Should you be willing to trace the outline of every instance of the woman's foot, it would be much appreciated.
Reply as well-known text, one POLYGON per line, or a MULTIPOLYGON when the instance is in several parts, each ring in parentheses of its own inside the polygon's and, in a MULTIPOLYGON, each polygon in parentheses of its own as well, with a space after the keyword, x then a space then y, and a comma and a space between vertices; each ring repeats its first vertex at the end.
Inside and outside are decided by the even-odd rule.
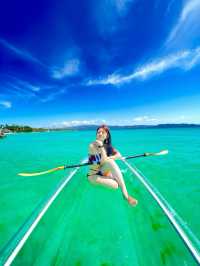
POLYGON ((130 196, 129 195, 127 200, 128 202, 131 206, 136 206, 138 202, 136 199, 130 196))

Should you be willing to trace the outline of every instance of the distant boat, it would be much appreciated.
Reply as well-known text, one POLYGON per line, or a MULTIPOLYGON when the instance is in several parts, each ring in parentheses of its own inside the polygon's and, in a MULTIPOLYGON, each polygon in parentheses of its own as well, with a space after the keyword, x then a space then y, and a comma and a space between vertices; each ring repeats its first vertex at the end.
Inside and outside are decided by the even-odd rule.
POLYGON ((0 129, 0 138, 6 137, 7 135, 12 134, 14 133, 10 130, 6 128, 2 128, 4 129, 0 129))
MULTIPOLYGON (((6 137, 6 131, 5 133, 4 129, 0 129, 0 138, 2 138, 6 137)), ((10 132, 10 131, 9 130, 9 132, 10 132)))
POLYGON ((6 135, 2 132, 0 132, 0 138, 6 137, 4 136, 6 135))

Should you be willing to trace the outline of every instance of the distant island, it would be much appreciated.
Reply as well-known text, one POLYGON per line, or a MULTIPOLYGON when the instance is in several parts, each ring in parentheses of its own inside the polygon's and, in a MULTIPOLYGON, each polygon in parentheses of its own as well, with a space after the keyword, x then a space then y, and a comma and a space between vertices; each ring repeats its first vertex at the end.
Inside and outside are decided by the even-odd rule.
MULTIPOLYGON (((10 125, 6 124, 4 125, 0 125, 0 130, 2 134, 14 133, 27 132, 38 132, 61 131, 68 130, 66 131, 79 130, 96 130, 99 125, 86 125, 70 126, 66 127, 48 128, 37 128, 26 125, 10 125)), ((175 124, 170 123, 168 124, 148 125, 126 125, 122 126, 118 125, 110 125, 109 128, 114 130, 121 129, 148 129, 177 128, 199 128, 200 124, 191 124, 187 123, 175 124)))
POLYGON ((29 132, 43 132, 48 130, 44 128, 35 128, 25 125, 10 125, 6 124, 4 125, 0 125, 0 131, 2 135, 5 134, 12 133, 29 132))

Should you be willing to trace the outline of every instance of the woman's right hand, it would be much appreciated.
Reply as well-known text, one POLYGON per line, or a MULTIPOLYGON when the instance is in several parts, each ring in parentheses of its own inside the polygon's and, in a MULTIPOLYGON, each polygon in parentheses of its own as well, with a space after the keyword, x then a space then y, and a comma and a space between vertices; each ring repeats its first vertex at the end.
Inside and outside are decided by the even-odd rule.
POLYGON ((100 147, 103 146, 103 142, 99 140, 97 140, 94 142, 95 146, 97 146, 98 149, 100 145, 100 147))

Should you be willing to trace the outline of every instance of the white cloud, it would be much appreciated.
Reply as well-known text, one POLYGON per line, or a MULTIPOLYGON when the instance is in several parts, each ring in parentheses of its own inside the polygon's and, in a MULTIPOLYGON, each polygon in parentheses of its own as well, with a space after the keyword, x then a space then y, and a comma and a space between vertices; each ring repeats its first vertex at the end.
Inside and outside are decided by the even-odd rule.
POLYGON ((73 120, 71 121, 63 121, 62 124, 64 126, 73 126, 88 125, 93 125, 98 121, 96 120, 73 120))
POLYGON ((95 17, 96 25, 101 35, 106 35, 114 32, 121 26, 122 22, 123 21, 119 21, 119 18, 125 17, 127 15, 128 11, 131 6, 135 1, 136 0, 103 0, 99 1, 94 1, 94 11, 93 13, 95 17))
POLYGON ((185 120, 186 118, 186 116, 185 115, 181 115, 180 118, 180 120, 185 120))
POLYGON ((28 90, 26 85, 26 88, 24 88, 24 85, 22 86, 19 84, 16 85, 10 82, 7 82, 8 87, 7 89, 9 93, 9 94, 16 95, 14 96, 26 99, 31 98, 36 96, 33 90, 28 90))
POLYGON ((195 48, 197 49, 185 50, 184 50, 174 54, 168 54, 170 55, 164 57, 158 58, 152 60, 151 63, 144 64, 143 66, 139 67, 134 71, 128 75, 112 74, 107 76, 107 77, 94 80, 88 80, 85 84, 89 86, 94 85, 119 85, 138 79, 143 80, 162 73, 167 70, 176 68, 181 69, 185 71, 189 70, 195 66, 200 63, 200 47, 195 48))
POLYGON ((68 76, 72 76, 77 74, 79 71, 80 65, 80 61, 77 59, 70 59, 72 60, 67 60, 69 61, 65 63, 64 67, 60 68, 55 68, 52 72, 52 77, 56 79, 60 79, 64 78, 68 76))
POLYGON ((35 57, 29 52, 24 50, 25 49, 20 49, 12 44, 1 38, 0 39, 0 44, 1 44, 7 49, 13 52, 17 55, 25 59, 39 64, 44 66, 42 62, 35 57))
POLYGON ((168 5, 166 9, 165 15, 167 15, 169 13, 171 8, 175 2, 175 0, 171 0, 168 5))
POLYGON ((73 120, 58 122, 52 124, 53 129, 54 128, 59 127, 57 128, 61 127, 59 128, 72 127, 81 126, 98 125, 104 124, 107 122, 104 120, 96 119, 92 119, 90 120, 73 120))
POLYGON ((158 122, 158 119, 147 116, 139 116, 141 117, 137 117, 133 118, 133 122, 138 123, 149 123, 158 122))
POLYGON ((190 1, 185 1, 185 4, 182 9, 179 17, 178 18, 177 22, 171 31, 168 38, 167 37, 166 45, 167 47, 171 47, 179 45, 183 46, 188 44, 188 43, 192 42, 193 38, 196 38, 200 32, 199 24, 200 10, 200 1, 198 0, 188 0, 190 1))
POLYGON ((29 88, 33 91, 35 92, 39 92, 41 89, 41 88, 37 86, 33 86, 31 84, 29 88))
POLYGON ((61 95, 65 93, 66 93, 66 89, 61 89, 59 90, 58 90, 54 92, 49 92, 47 96, 40 99, 41 102, 45 103, 51 101, 53 101, 56 97, 61 95))
POLYGON ((113 2, 114 6, 115 6, 117 11, 119 15, 123 15, 126 14, 129 8, 130 4, 132 4, 134 0, 114 0, 110 2, 113 2))
POLYGON ((98 125, 105 124, 114 126, 119 125, 117 126, 132 125, 143 125, 141 124, 148 125, 146 124, 151 125, 159 124, 157 123, 161 120, 148 116, 142 116, 140 117, 136 117, 132 119, 131 118, 128 120, 111 120, 107 121, 99 119, 83 120, 75 120, 65 121, 59 122, 52 124, 52 127, 57 128, 55 127, 61 128, 70 127, 83 126, 98 125))
POLYGON ((20 86, 21 84, 24 88, 34 92, 38 92, 42 89, 38 86, 36 86, 29 83, 25 81, 20 80, 15 78, 15 79, 20 86))
POLYGON ((42 87, 40 86, 34 85, 29 83, 29 82, 12 77, 13 78, 12 82, 13 83, 9 82, 6 83, 7 87, 7 94, 13 95, 18 98, 27 99, 35 98, 37 100, 43 103, 47 102, 52 101, 57 97, 66 93, 67 92, 67 88, 61 88, 43 85, 42 87), (42 92, 42 93, 39 92, 43 91, 42 92))
POLYGON ((106 85, 108 84, 115 85, 122 82, 122 78, 123 78, 121 75, 113 74, 109 75, 108 76, 108 77, 100 79, 92 80, 88 80, 86 83, 87 86, 98 85, 106 85))
POLYGON ((12 103, 9 101, 0 101, 0 106, 1 104, 4 108, 8 109, 12 107, 12 103))

